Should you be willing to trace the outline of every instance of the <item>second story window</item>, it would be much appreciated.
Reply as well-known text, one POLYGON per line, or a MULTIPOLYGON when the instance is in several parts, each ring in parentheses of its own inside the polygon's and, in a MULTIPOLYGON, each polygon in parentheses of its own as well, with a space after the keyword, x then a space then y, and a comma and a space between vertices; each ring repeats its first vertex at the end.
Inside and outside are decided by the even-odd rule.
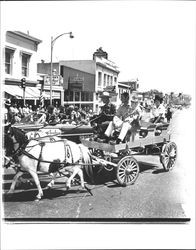
POLYGON ((30 55, 23 53, 22 54, 22 76, 24 76, 28 77, 29 73, 29 69, 30 55))
POLYGON ((114 77, 114 83, 116 86, 117 81, 117 77, 114 77))
POLYGON ((113 85, 113 76, 111 76, 111 85, 113 85))
POLYGON ((5 72, 6 74, 10 74, 10 75, 12 74, 13 60, 14 50, 8 49, 6 47, 5 52, 5 72))
POLYGON ((107 86, 109 86, 110 76, 108 74, 107 79, 107 86))
POLYGON ((106 74, 104 74, 104 88, 106 85, 106 74))
POLYGON ((98 86, 101 86, 102 80, 102 73, 100 72, 98 72, 98 86))

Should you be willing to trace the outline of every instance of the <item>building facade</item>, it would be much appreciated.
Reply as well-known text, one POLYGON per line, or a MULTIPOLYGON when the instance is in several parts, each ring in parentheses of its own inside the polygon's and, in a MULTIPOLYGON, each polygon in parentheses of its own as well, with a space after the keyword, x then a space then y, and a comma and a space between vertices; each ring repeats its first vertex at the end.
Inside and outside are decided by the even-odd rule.
MULTIPOLYGON (((93 60, 83 60, 61 61, 57 63, 53 63, 53 69, 55 69, 56 74, 61 81, 56 84, 52 83, 52 91, 58 91, 55 88, 58 84, 61 89, 60 92, 61 92, 58 100, 54 98, 54 103, 56 102, 62 105, 76 105, 81 108, 88 107, 95 112, 99 112, 99 109, 102 104, 99 97, 99 93, 103 91, 106 87, 111 86, 117 86, 119 70, 117 66, 112 62, 106 58, 107 53, 105 52, 101 53, 100 49, 96 50, 99 54, 97 56, 96 51, 93 55, 93 60)), ((43 63, 38 63, 38 74, 43 77, 50 79, 50 64, 42 62, 43 63)), ((49 90, 46 88, 51 84, 48 84, 44 81, 43 93, 49 93, 49 90)))
POLYGON ((3 88, 5 96, 5 98, 9 98, 14 101, 18 102, 23 106, 26 100, 34 104, 35 104, 38 99, 39 101, 40 93, 37 88, 38 81, 37 80, 37 57, 38 45, 42 42, 41 40, 19 31, 7 31, 5 37, 4 59, 5 71, 5 83, 3 88))
POLYGON ((131 94, 136 93, 139 87, 138 79, 134 79, 129 81, 124 81, 118 82, 117 87, 118 98, 117 99, 117 105, 119 105, 121 103, 120 98, 120 97, 123 92, 128 92, 131 96, 131 94))

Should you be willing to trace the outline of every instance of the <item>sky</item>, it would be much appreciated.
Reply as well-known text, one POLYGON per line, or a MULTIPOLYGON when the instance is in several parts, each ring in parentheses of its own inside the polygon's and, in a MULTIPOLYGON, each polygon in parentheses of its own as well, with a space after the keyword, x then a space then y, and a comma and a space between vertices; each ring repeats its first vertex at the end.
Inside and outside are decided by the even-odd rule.
POLYGON ((194 1, 42 1, 11 1, 1 2, 1 25, 3 31, 9 30, 26 32, 42 41, 38 49, 38 63, 42 58, 46 62, 50 62, 50 45, 51 37, 55 37, 62 33, 72 31, 75 39, 70 39, 68 35, 63 36, 55 42, 53 54, 53 61, 64 60, 92 60, 93 53, 101 46, 108 54, 108 59, 116 63, 120 70, 119 81, 126 81, 138 78, 140 86, 139 90, 144 90, 157 89, 164 92, 181 92, 191 94, 195 93, 195 49, 196 41, 195 37, 196 29, 196 5, 194 1))

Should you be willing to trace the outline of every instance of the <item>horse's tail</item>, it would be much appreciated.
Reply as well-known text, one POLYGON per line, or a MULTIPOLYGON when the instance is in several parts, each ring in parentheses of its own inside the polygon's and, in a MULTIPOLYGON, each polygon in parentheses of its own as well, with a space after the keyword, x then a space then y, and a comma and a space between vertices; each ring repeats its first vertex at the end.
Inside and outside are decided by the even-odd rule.
POLYGON ((94 182, 93 171, 92 161, 89 150, 87 147, 82 144, 79 144, 80 149, 81 151, 82 157, 82 161, 85 165, 84 166, 84 170, 85 172, 92 182, 94 182))

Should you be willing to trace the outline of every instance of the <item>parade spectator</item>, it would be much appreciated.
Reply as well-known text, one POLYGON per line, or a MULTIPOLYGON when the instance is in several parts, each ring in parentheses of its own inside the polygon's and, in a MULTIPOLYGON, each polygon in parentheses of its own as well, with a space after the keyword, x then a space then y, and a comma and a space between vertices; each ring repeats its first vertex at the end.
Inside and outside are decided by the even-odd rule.
POLYGON ((71 119, 73 123, 74 121, 77 125, 81 120, 81 116, 78 106, 74 106, 76 107, 72 110, 71 115, 71 119))
POLYGON ((49 105, 47 109, 46 119, 46 123, 47 122, 50 124, 54 124, 58 123, 60 119, 58 119, 60 118, 56 115, 55 110, 53 105, 49 105))
POLYGON ((19 114, 19 110, 17 109, 17 105, 14 103, 13 105, 12 103, 8 111, 8 118, 10 123, 13 124, 16 122, 19 122, 21 118, 20 118, 19 114))
POLYGON ((86 109, 86 107, 82 108, 84 109, 80 109, 81 119, 84 120, 88 119, 86 109))
POLYGON ((165 118, 165 108, 162 103, 163 103, 163 98, 162 98, 158 95, 156 95, 154 101, 154 105, 151 111, 151 120, 149 120, 153 123, 156 123, 163 122, 165 118))
POLYGON ((167 122, 171 122, 170 121, 172 117, 172 113, 170 109, 170 106, 169 108, 168 106, 167 111, 165 115, 166 119, 167 117, 167 122))
POLYGON ((18 107, 20 117, 23 118, 24 117, 23 110, 21 106, 18 107))
POLYGON ((3 115, 4 122, 5 124, 9 123, 9 114, 8 116, 9 109, 11 105, 11 102, 8 98, 5 102, 5 104, 2 111, 3 115))
POLYGON ((24 105, 23 109, 23 113, 24 117, 28 116, 29 112, 29 107, 27 103, 26 105, 24 105))
POLYGON ((32 113, 33 112, 32 105, 29 105, 29 113, 32 113))

